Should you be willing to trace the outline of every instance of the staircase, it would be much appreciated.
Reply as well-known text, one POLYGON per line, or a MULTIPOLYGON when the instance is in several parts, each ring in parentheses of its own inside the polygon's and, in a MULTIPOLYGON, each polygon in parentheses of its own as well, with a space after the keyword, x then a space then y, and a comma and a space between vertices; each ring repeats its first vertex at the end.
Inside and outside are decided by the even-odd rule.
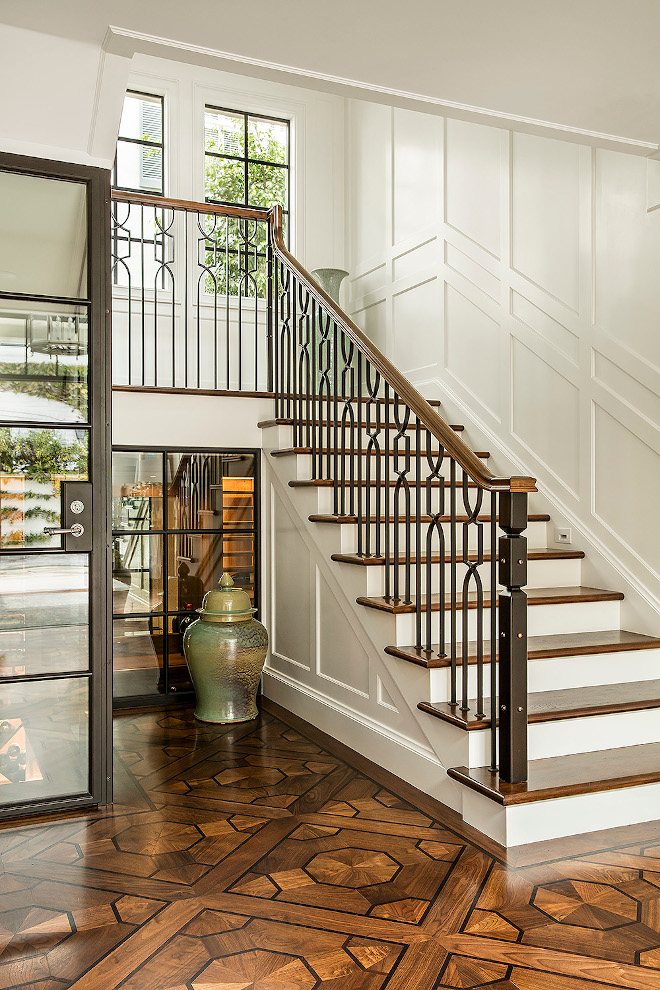
MULTIPOLYGON (((472 628, 467 653, 468 712, 459 701, 451 703, 451 662, 434 643, 431 650, 415 646, 416 589, 408 603, 385 595, 385 555, 358 553, 356 516, 331 512, 333 478, 312 479, 312 449, 293 445, 293 419, 283 417, 260 423, 269 458, 289 465, 284 474, 298 510, 315 527, 325 532, 318 539, 338 571, 339 582, 361 607, 372 639, 385 644, 383 652, 398 662, 397 678, 406 679, 412 666, 427 673, 416 708, 437 725, 427 729, 437 754, 461 792, 463 818, 505 845, 660 817, 660 639, 619 628, 620 591, 582 586, 583 551, 547 548, 550 515, 532 511, 528 517, 528 695, 527 700, 528 778, 520 783, 505 782, 490 766, 491 720, 477 705, 478 645, 472 628), (624 814, 612 817, 607 810, 618 807, 624 814), (456 762, 445 763, 450 753, 456 762)), ((483 553, 484 623, 490 626, 490 553, 483 553)), ((422 585, 421 615, 451 608, 450 600, 428 602, 422 585)), ((482 650, 486 668, 490 668, 490 642, 485 641, 482 650)), ((390 520, 392 547, 395 531, 407 522, 390 520)), ((462 649, 457 659, 459 682, 464 678, 462 649)), ((487 465, 490 454, 482 450, 476 454, 487 465)), ((385 478, 378 485, 384 502, 385 478)), ((460 593, 455 607, 462 612, 460 593)), ((448 553, 443 566, 452 567, 448 553)), ((483 683, 491 681, 488 669, 483 683)))
MULTIPOLYGON (((343 740, 424 788, 458 811, 467 823, 507 846, 660 818, 660 639, 620 627, 621 591, 583 585, 584 552, 549 546, 550 515, 532 477, 496 477, 488 450, 474 450, 462 439, 463 427, 445 422, 439 402, 427 402, 300 266, 283 243, 281 212, 161 201, 162 208, 197 215, 227 213, 248 245, 256 237, 250 224, 267 223, 264 296, 254 300, 254 383, 265 367, 275 406, 273 418, 260 422, 268 473, 302 536, 323 568, 342 613, 379 671, 377 683, 392 686, 416 739, 399 748, 397 760, 357 707, 349 715, 356 732, 343 740), (260 304, 267 337, 263 362, 258 365, 260 304)), ((264 687, 276 700, 341 737, 339 713, 294 676, 285 678, 269 663, 264 687)), ((230 318, 213 335, 214 370, 225 339, 228 388, 230 381, 230 318)), ((199 388, 204 338, 198 328, 194 360, 199 388)), ((292 574, 289 581, 305 583, 307 576, 292 574)), ((170 381, 178 381, 173 357, 170 381)), ((356 814, 348 805, 337 814, 356 814)), ((172 355, 178 345, 172 329, 172 355)))

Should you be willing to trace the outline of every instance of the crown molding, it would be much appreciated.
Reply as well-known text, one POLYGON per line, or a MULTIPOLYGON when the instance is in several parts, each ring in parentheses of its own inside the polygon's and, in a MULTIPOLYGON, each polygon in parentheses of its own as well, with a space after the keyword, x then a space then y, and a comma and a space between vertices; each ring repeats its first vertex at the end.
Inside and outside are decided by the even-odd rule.
POLYGON ((557 123, 441 99, 422 94, 242 55, 126 29, 111 25, 107 31, 103 46, 106 52, 131 58, 136 54, 143 54, 217 69, 330 92, 343 97, 360 99, 504 128, 647 157, 660 154, 660 146, 656 143, 642 141, 628 137, 598 132, 557 123))

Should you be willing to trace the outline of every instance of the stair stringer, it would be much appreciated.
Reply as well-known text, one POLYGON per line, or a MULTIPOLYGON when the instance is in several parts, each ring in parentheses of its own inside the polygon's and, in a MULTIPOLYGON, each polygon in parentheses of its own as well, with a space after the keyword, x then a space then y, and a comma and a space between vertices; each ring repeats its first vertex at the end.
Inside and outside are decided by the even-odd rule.
MULTIPOLYGON (((462 814, 465 788, 447 776, 446 768, 466 763, 469 758, 467 733, 425 715, 416 706, 430 691, 429 670, 409 664, 383 653, 393 636, 393 617, 357 605, 353 582, 344 583, 345 565, 331 561, 331 554, 339 550, 339 527, 319 525, 308 520, 315 493, 290 488, 288 482, 297 478, 297 456, 270 458, 269 450, 291 446, 288 426, 264 430, 263 512, 270 543, 264 559, 265 611, 272 641, 264 673, 263 689, 266 696, 297 714, 462 814), (307 663, 279 652, 277 627, 278 595, 277 562, 278 546, 277 504, 282 507, 309 555, 312 574, 288 572, 284 594, 295 597, 297 589, 303 600, 308 593, 305 589, 312 585, 315 627, 307 663), (369 669, 369 692, 356 693, 354 686, 323 676, 319 670, 319 584, 321 580, 333 597, 354 637, 367 656, 369 669), (393 705, 382 698, 383 687, 393 705)), ((496 819, 504 818, 504 810, 493 806, 492 813, 496 819)), ((504 823, 493 824, 495 831, 500 831, 504 823)))

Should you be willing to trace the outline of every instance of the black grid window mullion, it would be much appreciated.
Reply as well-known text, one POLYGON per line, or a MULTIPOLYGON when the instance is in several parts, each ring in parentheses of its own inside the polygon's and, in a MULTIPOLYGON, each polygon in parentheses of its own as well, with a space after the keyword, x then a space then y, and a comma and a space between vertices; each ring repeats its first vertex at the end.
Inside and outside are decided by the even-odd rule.
POLYGON ((248 118, 247 114, 243 114, 244 122, 244 203, 247 207, 249 190, 248 185, 248 118))

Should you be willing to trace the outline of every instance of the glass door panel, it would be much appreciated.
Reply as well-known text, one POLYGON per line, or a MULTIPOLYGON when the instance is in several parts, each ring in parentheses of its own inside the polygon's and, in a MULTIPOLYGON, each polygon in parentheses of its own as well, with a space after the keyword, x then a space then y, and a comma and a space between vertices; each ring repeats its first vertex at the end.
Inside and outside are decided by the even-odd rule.
POLYGON ((102 803, 110 793, 107 765, 107 717, 104 706, 106 566, 105 495, 107 336, 104 288, 107 284, 108 177, 97 169, 32 160, 28 171, 24 161, 0 154, 0 680, 0 817, 102 803))

